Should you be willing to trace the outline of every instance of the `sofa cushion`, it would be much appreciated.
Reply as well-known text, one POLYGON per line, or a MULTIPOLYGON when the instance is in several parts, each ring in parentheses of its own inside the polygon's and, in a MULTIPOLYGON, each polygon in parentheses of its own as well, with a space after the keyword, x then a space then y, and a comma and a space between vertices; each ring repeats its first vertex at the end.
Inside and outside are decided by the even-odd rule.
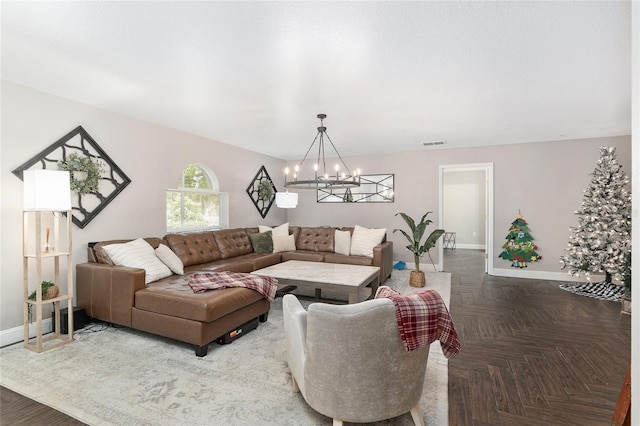
POLYGON ((157 256, 172 272, 180 275, 184 275, 184 266, 182 262, 178 256, 167 246, 161 243, 155 250, 157 256))
POLYGON ((273 253, 278 253, 288 251, 296 251, 295 236, 293 235, 288 235, 286 236, 278 235, 273 237, 273 253))
POLYGON ((373 248, 382 242, 386 234, 386 229, 384 228, 379 229, 367 228, 356 225, 351 239, 351 244, 350 255, 356 255, 373 257, 373 248))
POLYGON ((226 259, 253 252, 253 248, 247 232, 241 228, 236 228, 234 229, 220 230, 213 232, 215 240, 219 248, 222 259, 226 259))
POLYGON ((272 231, 272 236, 280 235, 284 236, 289 235, 289 223, 285 223, 281 225, 276 227, 271 227, 260 225, 259 226, 259 231, 260 233, 268 231, 272 231))
POLYGON ((325 258, 325 253, 319 252, 309 251, 295 250, 297 251, 283 252, 282 255, 282 261, 296 260, 305 261, 319 262, 323 262, 325 258))
MULTIPOLYGON (((108 255, 104 250, 104 246, 112 244, 120 244, 127 243, 133 241, 132 239, 120 239, 118 240, 110 240, 106 241, 98 242, 93 245, 89 244, 93 253, 96 262, 99 263, 111 265, 114 265, 114 262, 110 259, 108 255)), ((143 239, 147 242, 155 249, 161 244, 164 243, 163 239, 155 237, 149 237, 143 239)))
POLYGON ((254 253, 273 253, 273 246, 272 231, 266 231, 258 233, 249 234, 249 236, 254 253))
POLYGON ((188 279, 184 276, 173 275, 172 277, 152 283, 146 288, 135 292, 135 308, 176 317, 205 322, 211 322, 264 298, 258 292, 245 288, 232 288, 216 290, 200 293, 194 293, 187 283, 188 279))
POLYGON ((145 283, 149 283, 172 275, 171 271, 156 255, 152 246, 143 239, 139 238, 130 242, 121 244, 112 244, 104 246, 104 250, 115 265, 145 269, 145 283))
POLYGON ((334 239, 335 237, 335 253, 348 256, 350 253, 351 237, 351 233, 348 231, 343 231, 336 229, 334 239))
POLYGON ((327 227, 302 227, 299 235, 296 241, 296 250, 303 250, 321 252, 334 252, 334 233, 335 228, 327 227))
POLYGON ((330 253, 325 255, 324 262, 330 263, 345 264, 357 265, 366 266, 373 266, 373 257, 361 256, 356 256, 350 255, 348 256, 337 254, 330 253))
POLYGON ((215 261, 222 258, 212 231, 180 234, 168 234, 163 237, 175 254, 180 258, 184 266, 196 265, 215 261))
POLYGON ((193 265, 185 268, 185 274, 189 274, 196 271, 203 272, 203 271, 210 272, 226 271, 235 272, 242 272, 251 273, 255 268, 251 262, 238 259, 221 259, 216 261, 203 264, 193 265))
POLYGON ((248 254, 239 256, 235 258, 229 260, 245 263, 249 263, 252 265, 252 269, 247 272, 252 272, 256 270, 277 264, 281 262, 281 257, 280 253, 250 253, 248 254))

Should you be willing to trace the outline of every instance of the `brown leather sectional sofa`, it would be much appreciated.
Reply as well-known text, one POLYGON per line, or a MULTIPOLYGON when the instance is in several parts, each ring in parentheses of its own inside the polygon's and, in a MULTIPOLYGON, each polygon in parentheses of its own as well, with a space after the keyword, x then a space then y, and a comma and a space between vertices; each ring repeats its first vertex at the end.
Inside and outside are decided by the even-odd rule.
POLYGON ((336 229, 353 231, 353 228, 311 227, 291 227, 288 231, 295 236, 296 250, 277 253, 254 253, 249 235, 258 232, 258 228, 243 228, 183 234, 168 234, 161 238, 144 238, 154 249, 165 243, 183 262, 185 275, 174 275, 145 285, 145 270, 113 265, 103 249, 105 245, 127 242, 131 240, 113 240, 90 244, 88 251, 88 262, 76 265, 76 289, 78 306, 84 309, 89 317, 167 337, 195 345, 196 356, 206 356, 209 344, 227 333, 256 318, 263 322, 267 320, 270 303, 255 291, 244 288, 230 288, 195 294, 185 283, 188 276, 196 272, 215 271, 249 272, 288 260, 299 260, 376 266, 380 267, 380 284, 392 274, 393 243, 385 240, 373 249, 373 257, 347 256, 334 253, 334 237, 336 229))

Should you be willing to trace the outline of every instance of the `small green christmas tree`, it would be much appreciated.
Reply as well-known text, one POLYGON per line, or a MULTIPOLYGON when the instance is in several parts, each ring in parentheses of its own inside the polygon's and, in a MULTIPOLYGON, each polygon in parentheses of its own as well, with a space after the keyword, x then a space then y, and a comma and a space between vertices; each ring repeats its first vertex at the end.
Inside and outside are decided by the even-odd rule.
POLYGON ((527 267, 527 262, 534 262, 543 258, 534 251, 539 248, 533 244, 533 238, 529 232, 527 223, 523 218, 519 212, 515 221, 513 221, 509 230, 509 234, 505 237, 507 241, 502 247, 503 249, 499 257, 512 262, 512 267, 522 268, 527 267))

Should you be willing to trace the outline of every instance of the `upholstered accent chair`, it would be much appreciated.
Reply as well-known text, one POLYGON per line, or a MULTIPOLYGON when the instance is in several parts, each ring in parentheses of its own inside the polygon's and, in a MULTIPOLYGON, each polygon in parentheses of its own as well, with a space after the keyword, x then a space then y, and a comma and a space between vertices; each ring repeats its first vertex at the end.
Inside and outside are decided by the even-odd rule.
POLYGON ((334 305, 322 303, 312 303, 306 311, 294 295, 288 294, 283 297, 283 310, 288 362, 291 371, 294 390, 301 393, 308 405, 318 412, 333 419, 333 425, 342 425, 344 421, 356 423, 374 422, 392 418, 410 412, 415 424, 422 426, 424 422, 419 406, 424 384, 429 347, 425 347, 408 352, 404 348, 397 325, 395 303, 386 297, 348 305, 334 305))

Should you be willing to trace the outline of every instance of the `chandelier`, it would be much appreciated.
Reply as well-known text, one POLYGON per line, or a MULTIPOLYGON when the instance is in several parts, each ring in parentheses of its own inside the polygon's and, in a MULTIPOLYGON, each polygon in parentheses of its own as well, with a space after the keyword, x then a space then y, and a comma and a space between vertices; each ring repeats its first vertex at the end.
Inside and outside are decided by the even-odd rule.
POLYGON ((289 179, 289 169, 285 168, 285 188, 298 189, 338 189, 360 187, 360 171, 351 172, 338 152, 326 131, 323 121, 326 117, 326 114, 318 114, 317 116, 320 120, 320 127, 317 128, 318 132, 300 164, 295 166, 292 179, 289 179), (318 141, 316 162, 313 166, 313 179, 309 178, 302 178, 303 166, 311 150, 318 141), (331 173, 327 170, 327 166, 325 156, 325 145, 324 141, 325 137, 329 142, 339 161, 334 167, 331 173))

